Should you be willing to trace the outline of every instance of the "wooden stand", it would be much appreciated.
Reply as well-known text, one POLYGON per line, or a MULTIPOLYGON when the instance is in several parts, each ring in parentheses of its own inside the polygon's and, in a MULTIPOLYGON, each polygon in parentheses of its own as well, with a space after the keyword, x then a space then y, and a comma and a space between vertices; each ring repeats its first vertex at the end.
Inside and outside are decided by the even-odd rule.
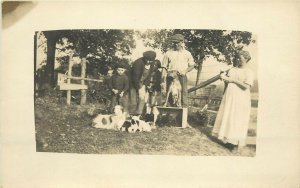
POLYGON ((157 119, 159 115, 167 114, 171 114, 175 116, 180 115, 181 122, 178 122, 180 126, 175 126, 177 127, 184 128, 188 127, 187 118, 188 114, 188 110, 187 108, 175 107, 170 107, 156 106, 155 108, 157 109, 159 113, 155 113, 154 116, 154 120, 158 120, 157 119))
MULTIPOLYGON (((68 75, 60 74, 58 74, 58 83, 57 83, 59 90, 67 90, 67 105, 70 105, 71 103, 71 91, 74 90, 81 90, 81 99, 80 104, 83 105, 86 103, 86 91, 88 88, 86 84, 85 86, 85 80, 97 81, 94 79, 89 79, 85 78, 86 74, 86 58, 82 58, 81 64, 82 66, 81 72, 81 76, 80 78, 74 77, 72 77, 72 68, 73 64, 72 60, 73 56, 72 53, 69 58, 68 75), (81 80, 81 84, 73 84, 71 83, 71 79, 77 79, 81 80)), ((101 80, 96 80, 99 81, 101 80)))

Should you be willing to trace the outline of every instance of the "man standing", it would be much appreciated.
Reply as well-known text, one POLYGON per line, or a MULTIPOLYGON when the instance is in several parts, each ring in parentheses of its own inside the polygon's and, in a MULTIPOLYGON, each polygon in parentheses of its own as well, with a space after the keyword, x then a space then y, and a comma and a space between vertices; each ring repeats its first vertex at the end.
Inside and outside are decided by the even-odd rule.
MULTIPOLYGON (((180 34, 174 34, 170 39, 170 41, 172 45, 172 49, 171 49, 165 53, 162 65, 164 67, 169 71, 177 71, 178 73, 178 78, 180 83, 182 87, 182 99, 181 103, 184 108, 188 107, 188 99, 187 82, 187 78, 186 74, 194 69, 195 63, 193 58, 190 52, 185 49, 184 40, 184 36, 180 34)), ((166 75, 165 71, 164 72, 163 77, 165 80, 166 76, 166 75)), ((166 89, 165 85, 162 85, 165 87, 162 89, 166 89)))
POLYGON ((135 88, 138 98, 136 112, 137 115, 141 115, 143 113, 144 107, 149 98, 149 91, 148 93, 147 87, 150 83, 151 76, 154 70, 154 63, 153 63, 156 57, 156 53, 153 51, 147 51, 143 53, 143 57, 142 57, 138 59, 133 63, 131 72, 132 74, 132 79, 133 87, 135 88))

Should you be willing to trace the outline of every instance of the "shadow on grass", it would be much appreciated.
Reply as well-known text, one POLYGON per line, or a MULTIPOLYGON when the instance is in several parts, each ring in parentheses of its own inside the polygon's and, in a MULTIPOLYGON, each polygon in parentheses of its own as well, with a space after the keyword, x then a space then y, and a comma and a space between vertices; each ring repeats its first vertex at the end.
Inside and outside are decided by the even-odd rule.
POLYGON ((229 145, 227 145, 216 137, 211 135, 213 127, 204 126, 200 125, 196 125, 198 124, 196 123, 191 122, 190 125, 194 128, 198 130, 203 134, 206 135, 209 140, 220 145, 221 146, 235 154, 241 156, 249 156, 254 157, 256 152, 256 145, 246 145, 243 150, 238 151, 232 150, 233 149, 227 146, 229 145))
POLYGON ((201 125, 197 125, 196 123, 190 122, 190 125, 194 128, 198 130, 202 133, 207 136, 210 141, 211 139, 211 141, 216 143, 226 148, 226 145, 221 141, 217 138, 211 135, 212 129, 214 127, 209 127, 201 125))

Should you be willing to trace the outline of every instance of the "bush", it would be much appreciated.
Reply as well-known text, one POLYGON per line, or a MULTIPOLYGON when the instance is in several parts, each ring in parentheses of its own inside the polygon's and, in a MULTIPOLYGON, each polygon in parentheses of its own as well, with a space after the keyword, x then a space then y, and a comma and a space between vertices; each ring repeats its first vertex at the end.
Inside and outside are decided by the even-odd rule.
POLYGON ((189 120, 190 121, 201 126, 206 126, 208 121, 208 113, 206 111, 202 112, 199 110, 195 112, 191 114, 190 114, 188 118, 189 120))

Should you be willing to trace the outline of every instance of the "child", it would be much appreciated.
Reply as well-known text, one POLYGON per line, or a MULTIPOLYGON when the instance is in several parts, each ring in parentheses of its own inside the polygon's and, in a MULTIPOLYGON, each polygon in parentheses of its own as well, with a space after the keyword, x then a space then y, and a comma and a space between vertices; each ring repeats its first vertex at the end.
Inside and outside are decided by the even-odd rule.
POLYGON ((109 88, 112 92, 111 111, 113 114, 114 107, 117 105, 121 105, 126 113, 128 112, 128 98, 129 82, 128 78, 125 73, 127 65, 123 63, 119 63, 117 67, 117 73, 113 75, 109 81, 108 86, 109 84, 109 88))

